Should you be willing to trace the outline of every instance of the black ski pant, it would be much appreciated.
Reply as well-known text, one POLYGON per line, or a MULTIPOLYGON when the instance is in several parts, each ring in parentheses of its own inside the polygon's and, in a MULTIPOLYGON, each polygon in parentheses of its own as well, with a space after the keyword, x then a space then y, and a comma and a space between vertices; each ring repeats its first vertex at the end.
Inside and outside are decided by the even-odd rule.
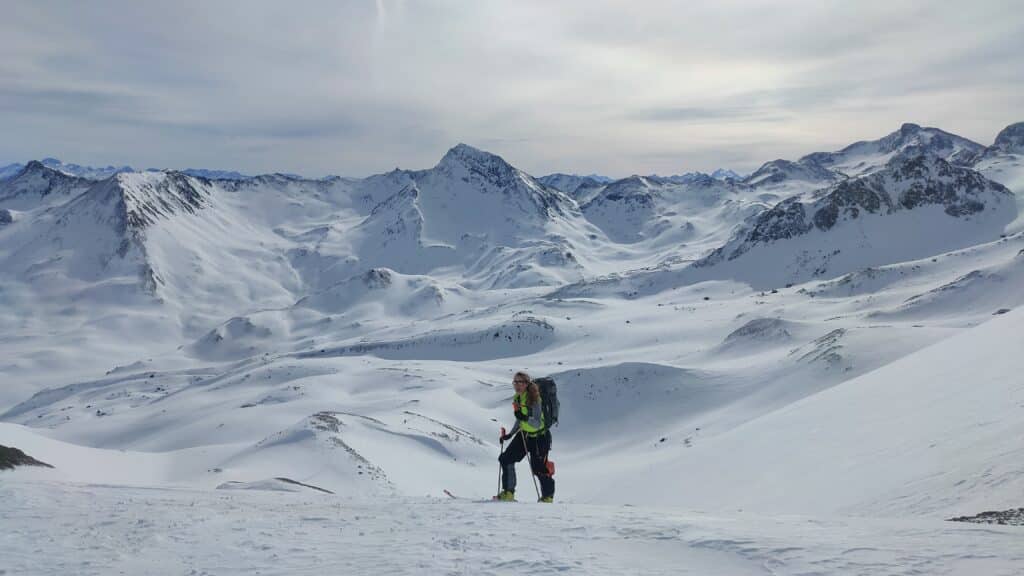
POLYGON ((532 471, 539 479, 542 497, 554 497, 555 482, 553 477, 548 474, 547 465, 547 460, 552 441, 550 431, 546 430, 542 434, 531 437, 520 431, 510 439, 508 446, 498 459, 502 470, 502 485, 504 490, 515 491, 517 481, 515 470, 515 464, 523 459, 528 451, 530 456, 530 463, 532 471))

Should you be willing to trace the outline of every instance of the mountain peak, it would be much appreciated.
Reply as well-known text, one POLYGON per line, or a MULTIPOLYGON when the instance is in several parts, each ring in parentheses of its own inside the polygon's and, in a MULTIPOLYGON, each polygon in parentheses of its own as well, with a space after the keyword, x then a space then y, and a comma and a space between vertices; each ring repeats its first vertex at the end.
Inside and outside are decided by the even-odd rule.
POLYGON ((44 162, 37 160, 33 160, 25 164, 20 171, 11 178, 11 181, 51 181, 55 182, 66 181, 73 181, 77 178, 48 166, 44 162))
POLYGON ((912 123, 903 123, 899 129, 877 140, 856 142, 836 152, 817 152, 805 156, 798 161, 800 164, 825 168, 849 177, 861 176, 882 169, 893 155, 926 153, 940 157, 956 165, 969 165, 985 150, 984 146, 965 138, 944 131, 937 128, 925 127, 912 123))
MULTIPOLYGON (((967 139, 944 131, 938 128, 924 127, 911 123, 903 123, 899 130, 879 140, 880 147, 883 152, 893 152, 909 146, 915 146, 943 156, 949 160, 961 150, 970 153, 977 153, 983 150, 983 146, 967 139)), ((850 150, 860 144, 856 144, 844 150, 850 150)))
POLYGON ((742 178, 739 174, 732 170, 723 168, 719 168, 712 172, 711 177, 717 180, 724 180, 728 179, 741 180, 742 178))
POLYGON ((433 171, 467 182, 474 180, 484 182, 499 189, 508 189, 519 186, 527 188, 540 186, 532 178, 512 166, 500 156, 460 143, 449 150, 433 171))
POLYGON ((766 163, 744 179, 743 182, 752 186, 776 185, 793 180, 824 184, 830 183, 840 179, 841 175, 825 167, 819 157, 821 153, 816 153, 814 159, 804 158, 799 163, 781 159, 770 161, 766 163))
POLYGON ((49 170, 41 161, 37 160, 31 160, 25 165, 24 170, 26 172, 37 172, 41 170, 49 170))
POLYGON ((1017 122, 1008 126, 999 132, 992 147, 994 149, 1005 152, 1024 154, 1024 122, 1017 122))
POLYGON ((498 166, 512 168, 502 157, 463 143, 459 143, 447 151, 438 166, 449 166, 460 164, 469 167, 498 166))
POLYGON ((194 213, 204 208, 209 204, 210 190, 208 184, 179 172, 169 171, 165 172, 132 172, 118 173, 92 187, 87 195, 83 195, 82 201, 92 201, 115 206, 128 229, 138 232, 161 220, 169 219, 178 213, 194 213))
POLYGON ((0 181, 0 202, 4 207, 19 210, 31 210, 42 205, 48 205, 65 200, 84 190, 94 182, 66 174, 48 167, 38 160, 33 160, 23 166, 15 173, 0 181))
POLYGON ((610 181, 602 181, 592 176, 582 176, 574 174, 558 173, 555 173, 537 178, 538 181, 548 187, 554 188, 574 197, 579 193, 581 193, 599 188, 610 181))
POLYGON ((43 166, 65 175, 92 180, 103 180, 116 173, 133 171, 131 167, 126 165, 120 166, 115 166, 111 165, 95 167, 91 166, 85 166, 73 163, 66 163, 54 157, 43 158, 40 162, 43 166))
POLYGON ((899 133, 906 135, 913 134, 921 131, 923 129, 920 125, 913 123, 903 123, 900 128, 899 133))

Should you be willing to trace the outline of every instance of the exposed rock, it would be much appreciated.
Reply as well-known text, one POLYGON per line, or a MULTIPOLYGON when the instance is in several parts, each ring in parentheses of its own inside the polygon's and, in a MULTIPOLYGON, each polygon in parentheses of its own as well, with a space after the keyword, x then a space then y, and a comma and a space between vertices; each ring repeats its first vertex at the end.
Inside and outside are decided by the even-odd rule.
POLYGON ((4 470, 13 469, 19 466, 36 466, 40 467, 53 468, 52 465, 39 461, 29 456, 19 449, 0 445, 0 470, 4 470))
POLYGON ((989 524, 1024 526, 1024 508, 1020 508, 1001 511, 991 511, 983 512, 974 516, 964 516, 949 519, 949 521, 989 524))
POLYGON ((733 345, 743 342, 776 342, 781 343, 789 340, 793 337, 787 328, 788 323, 782 319, 774 318, 755 318, 729 334, 724 341, 724 345, 733 345))

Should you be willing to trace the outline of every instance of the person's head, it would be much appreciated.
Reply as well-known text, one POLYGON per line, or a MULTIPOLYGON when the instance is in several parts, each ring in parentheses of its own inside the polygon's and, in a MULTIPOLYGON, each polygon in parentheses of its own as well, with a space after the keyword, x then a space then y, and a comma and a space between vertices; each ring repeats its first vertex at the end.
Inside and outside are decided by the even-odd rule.
POLYGON ((522 394, 525 390, 527 393, 527 397, 530 404, 536 403, 539 399, 540 395, 539 390, 537 386, 526 372, 520 371, 515 373, 513 379, 513 383, 516 394, 522 394))

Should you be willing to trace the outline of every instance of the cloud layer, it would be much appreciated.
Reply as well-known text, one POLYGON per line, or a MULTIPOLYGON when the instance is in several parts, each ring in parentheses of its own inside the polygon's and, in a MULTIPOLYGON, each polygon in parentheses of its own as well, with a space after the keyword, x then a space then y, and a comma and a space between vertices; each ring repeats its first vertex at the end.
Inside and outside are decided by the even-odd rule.
POLYGON ((459 141, 490 149, 531 172, 674 173, 725 166, 744 171, 775 157, 792 157, 886 134, 905 121, 937 126, 989 144, 1001 127, 1024 118, 1024 65, 1024 13, 1016 2, 772 2, 753 0, 705 3, 650 0, 641 3, 604 0, 485 2, 367 0, 282 3, 247 0, 200 3, 102 2, 14 2, 0 21, 0 115, 6 136, 0 140, 0 163, 53 155, 78 163, 128 163, 138 167, 212 167, 254 172, 363 175, 400 167, 432 166, 448 147, 459 141))

